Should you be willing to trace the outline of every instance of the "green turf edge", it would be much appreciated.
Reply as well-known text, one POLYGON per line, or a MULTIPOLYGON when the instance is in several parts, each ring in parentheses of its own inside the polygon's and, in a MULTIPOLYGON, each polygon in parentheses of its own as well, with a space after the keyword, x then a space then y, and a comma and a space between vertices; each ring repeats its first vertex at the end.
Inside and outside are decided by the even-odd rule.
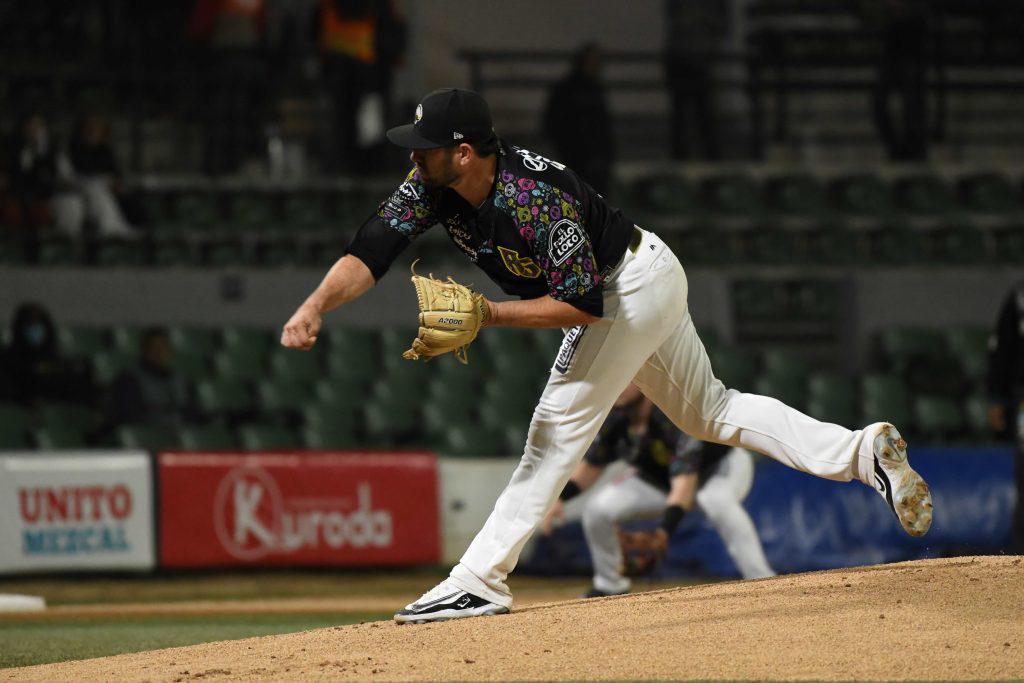
POLYGON ((85 659, 226 640, 237 640, 252 637, 281 634, 390 618, 390 614, 371 613, 261 614, 200 615, 100 618, 69 618, 57 623, 51 619, 0 623, 0 669, 85 659))

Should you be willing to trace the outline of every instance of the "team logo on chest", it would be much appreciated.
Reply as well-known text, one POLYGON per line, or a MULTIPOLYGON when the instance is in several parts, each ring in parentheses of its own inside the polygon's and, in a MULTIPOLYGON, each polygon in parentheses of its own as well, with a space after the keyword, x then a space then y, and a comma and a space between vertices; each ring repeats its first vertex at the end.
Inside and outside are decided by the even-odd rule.
POLYGON ((510 272, 519 277, 528 278, 536 278, 540 276, 541 270, 539 266, 529 257, 524 258, 519 256, 518 252, 504 247, 498 246, 498 250, 501 256, 502 261, 505 266, 510 272))
POLYGON ((549 255, 555 265, 561 265, 575 252, 582 246, 585 240, 583 232, 578 224, 568 219, 561 219, 550 228, 548 239, 548 249, 549 255))

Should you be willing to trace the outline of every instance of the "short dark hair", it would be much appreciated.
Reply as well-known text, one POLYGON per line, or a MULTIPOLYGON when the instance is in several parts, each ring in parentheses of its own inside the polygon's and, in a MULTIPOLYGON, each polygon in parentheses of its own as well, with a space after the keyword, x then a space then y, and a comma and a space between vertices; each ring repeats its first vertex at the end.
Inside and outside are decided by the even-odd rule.
POLYGON ((140 336, 140 348, 142 352, 145 352, 150 343, 158 339, 170 341, 170 336, 167 328, 159 326, 152 326, 144 329, 140 336))
POLYGON ((494 155, 498 152, 499 146, 499 140, 496 134, 492 134, 492 136, 486 140, 476 143, 472 143, 471 146, 476 154, 481 157, 489 157, 494 155))

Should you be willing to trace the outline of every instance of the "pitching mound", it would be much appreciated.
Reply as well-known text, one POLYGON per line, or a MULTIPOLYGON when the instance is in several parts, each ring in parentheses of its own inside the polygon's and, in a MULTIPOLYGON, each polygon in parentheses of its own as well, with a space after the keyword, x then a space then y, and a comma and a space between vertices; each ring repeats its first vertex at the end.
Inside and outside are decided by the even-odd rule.
POLYGON ((415 626, 381 622, 66 663, 0 671, 0 680, 120 680, 183 681, 193 679, 367 680, 652 679, 1003 679, 1024 677, 1024 566, 1020 557, 979 557, 924 561, 674 589, 598 600, 574 601, 528 607, 503 616, 415 626))

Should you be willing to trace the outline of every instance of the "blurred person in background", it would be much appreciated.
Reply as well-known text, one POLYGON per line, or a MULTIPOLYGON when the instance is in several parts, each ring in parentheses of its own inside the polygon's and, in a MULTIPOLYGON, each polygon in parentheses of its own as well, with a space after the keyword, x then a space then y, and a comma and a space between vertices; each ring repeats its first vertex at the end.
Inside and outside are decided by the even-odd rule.
POLYGON ((260 51, 264 44, 265 24, 265 0, 196 0, 189 22, 188 37, 203 49, 205 62, 205 94, 200 106, 205 115, 204 165, 206 172, 214 175, 235 172, 246 155, 260 152, 262 136, 262 122, 265 93, 263 85, 267 77, 267 70, 261 60, 260 51))
POLYGON ((131 238, 138 235, 125 219, 118 196, 122 188, 120 173, 109 138, 110 131, 109 122, 100 115, 94 113, 83 116, 75 127, 69 147, 69 157, 73 175, 73 182, 84 201, 86 218, 94 222, 100 235, 111 237, 122 237, 131 238))
POLYGON ((1011 541, 1011 552, 1024 553, 1024 330, 1024 281, 1010 291, 1001 308, 995 328, 989 342, 989 358, 988 387, 991 403, 989 414, 990 425, 998 438, 1013 441, 1016 447, 1015 467, 1017 496, 1011 541))
POLYGON ((929 127, 928 112, 927 72, 929 63, 930 33, 930 10, 928 0, 861 0, 860 7, 865 27, 879 35, 881 40, 881 51, 872 96, 875 125, 891 161, 926 160, 929 127))
POLYGON ((144 331, 140 340, 140 358, 137 366, 124 371, 116 379, 111 389, 108 423, 112 428, 126 424, 150 426, 170 430, 174 430, 195 417, 195 409, 192 397, 192 389, 187 381, 173 370, 172 364, 174 351, 167 329, 154 327, 144 331))
POLYGON ((686 514, 698 506, 723 539, 726 549, 744 579, 775 576, 765 557, 757 530, 742 504, 754 481, 752 455, 743 449, 699 441, 683 433, 633 384, 622 392, 596 438, 541 525, 546 534, 564 515, 563 503, 596 484, 607 466, 620 459, 630 464, 631 469, 603 487, 587 503, 583 513, 583 527, 594 569, 593 586, 583 597, 598 597, 628 593, 631 586, 618 533, 621 523, 660 518, 660 526, 652 533, 659 561, 667 551, 669 540, 686 514))
POLYGON ((327 171, 334 172, 373 171, 373 165, 379 162, 379 155, 369 154, 371 150, 385 144, 384 133, 390 111, 393 70, 405 51, 406 27, 389 0, 321 0, 316 23, 316 36, 320 51, 322 75, 333 104, 335 153, 324 160, 327 171))
POLYGON ((11 321, 10 344, 0 352, 0 400, 11 400, 23 406, 32 407, 43 401, 61 401, 88 400, 92 394, 91 380, 86 360, 77 358, 69 358, 62 356, 58 347, 55 325, 49 312, 40 304, 28 302, 18 306, 11 321))
POLYGON ((716 120, 714 82, 715 56, 721 51, 728 36, 729 12, 728 0, 666 0, 666 26, 665 71, 671 100, 672 122, 670 133, 673 158, 679 160, 697 159, 716 160, 721 157, 716 120))
POLYGON ((543 119, 544 133, 555 147, 558 159, 575 169, 600 193, 607 196, 611 169, 614 157, 614 142, 612 125, 605 89, 601 82, 602 58, 600 49, 595 43, 588 43, 580 48, 573 57, 571 70, 565 77, 554 84, 549 91, 543 119))
POLYGON ((4 210, 4 217, 7 224, 23 231, 37 231, 54 225, 64 233, 79 234, 84 218, 84 202, 72 189, 72 169, 67 157, 53 138, 48 121, 41 113, 33 112, 21 120, 10 143, 6 169, 8 188, 8 196, 4 210))

